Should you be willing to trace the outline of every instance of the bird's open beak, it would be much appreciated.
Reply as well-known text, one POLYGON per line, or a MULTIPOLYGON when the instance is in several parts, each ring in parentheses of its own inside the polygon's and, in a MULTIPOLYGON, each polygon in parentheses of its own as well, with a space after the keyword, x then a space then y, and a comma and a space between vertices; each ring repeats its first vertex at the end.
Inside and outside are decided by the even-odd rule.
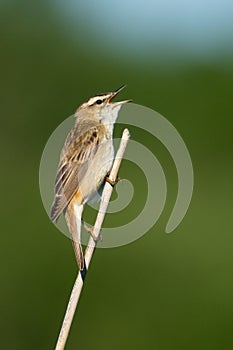
MULTIPOLYGON (((111 103, 115 96, 119 94, 118 93, 124 89, 127 85, 124 85, 122 86, 115 91, 111 93, 113 94, 110 97, 109 102, 111 103)), ((114 102, 114 107, 118 105, 119 105, 123 104, 128 103, 133 101, 130 99, 128 100, 121 101, 117 102, 114 102)))

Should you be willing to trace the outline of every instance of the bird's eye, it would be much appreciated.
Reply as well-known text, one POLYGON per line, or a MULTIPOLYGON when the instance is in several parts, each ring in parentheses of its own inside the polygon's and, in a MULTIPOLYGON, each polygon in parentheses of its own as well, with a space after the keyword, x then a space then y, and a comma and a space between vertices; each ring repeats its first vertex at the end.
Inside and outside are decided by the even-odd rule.
POLYGON ((99 98, 96 102, 96 104, 100 105, 100 103, 101 105, 103 101, 100 99, 99 98))

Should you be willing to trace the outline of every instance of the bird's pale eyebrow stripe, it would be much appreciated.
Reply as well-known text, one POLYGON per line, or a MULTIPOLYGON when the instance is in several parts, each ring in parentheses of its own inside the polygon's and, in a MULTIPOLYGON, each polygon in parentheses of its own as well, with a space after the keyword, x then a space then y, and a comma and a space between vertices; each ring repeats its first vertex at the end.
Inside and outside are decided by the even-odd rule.
POLYGON ((90 106, 95 104, 97 100, 101 99, 104 100, 108 97, 110 96, 107 94, 100 94, 98 95, 97 95, 93 97, 92 96, 89 100, 88 99, 86 103, 90 106))
POLYGON ((105 99, 101 98, 100 97, 99 95, 98 97, 92 98, 88 101, 89 103, 89 105, 93 105, 97 102, 96 101, 100 99, 104 100, 105 99))

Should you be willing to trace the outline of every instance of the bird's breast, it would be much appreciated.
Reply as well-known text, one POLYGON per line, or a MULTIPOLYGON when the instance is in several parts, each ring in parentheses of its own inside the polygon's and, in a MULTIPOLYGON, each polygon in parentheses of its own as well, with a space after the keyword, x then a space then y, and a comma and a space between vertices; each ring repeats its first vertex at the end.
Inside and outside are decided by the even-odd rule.
POLYGON ((112 139, 108 139, 102 140, 101 144, 98 145, 98 149, 95 155, 88 165, 88 169, 80 185, 82 193, 84 198, 84 203, 90 200, 97 195, 98 190, 105 178, 108 173, 111 169, 114 157, 114 149, 112 139))

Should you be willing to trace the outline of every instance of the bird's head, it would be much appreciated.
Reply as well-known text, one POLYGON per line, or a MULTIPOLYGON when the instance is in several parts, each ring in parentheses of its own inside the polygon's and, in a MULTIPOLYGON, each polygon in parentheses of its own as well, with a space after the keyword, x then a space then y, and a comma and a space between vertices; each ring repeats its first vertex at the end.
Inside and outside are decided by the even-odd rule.
POLYGON ((121 91, 127 86, 123 85, 115 91, 101 94, 95 96, 90 98, 79 107, 76 112, 77 116, 79 115, 85 116, 86 113, 89 117, 98 118, 102 122, 110 123, 115 121, 117 119, 118 113, 122 105, 126 103, 133 101, 131 100, 126 100, 115 102, 112 101, 118 94, 121 91))

